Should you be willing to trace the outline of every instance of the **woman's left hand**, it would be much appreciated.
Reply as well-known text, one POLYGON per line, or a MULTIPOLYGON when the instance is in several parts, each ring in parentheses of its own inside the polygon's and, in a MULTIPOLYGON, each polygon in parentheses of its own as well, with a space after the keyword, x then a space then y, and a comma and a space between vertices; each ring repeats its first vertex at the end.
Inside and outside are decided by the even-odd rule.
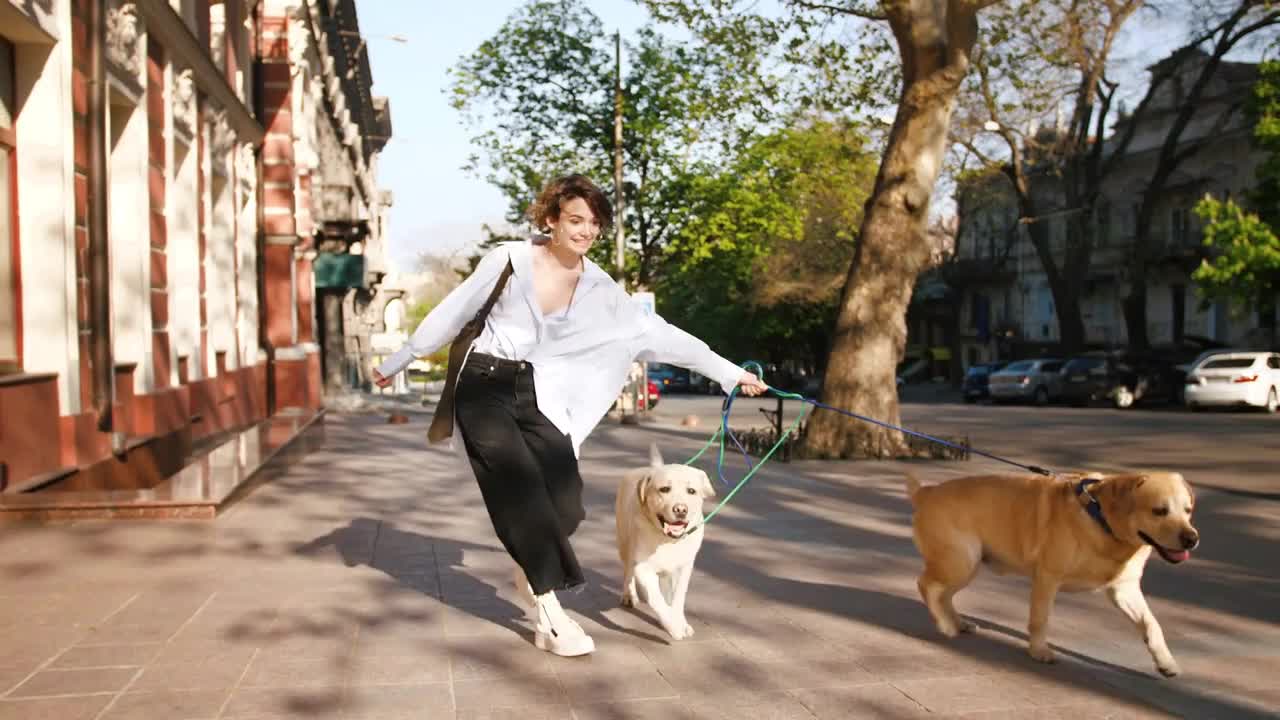
POLYGON ((738 382, 738 386, 742 394, 754 397, 762 394, 770 389, 768 385, 758 378, 755 374, 745 370, 738 382))

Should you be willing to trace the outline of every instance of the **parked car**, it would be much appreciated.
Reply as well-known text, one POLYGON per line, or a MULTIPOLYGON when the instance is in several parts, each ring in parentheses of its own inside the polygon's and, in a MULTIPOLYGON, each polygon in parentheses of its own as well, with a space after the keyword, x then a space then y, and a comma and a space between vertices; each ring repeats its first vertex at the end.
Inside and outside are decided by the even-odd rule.
POLYGON ((649 363, 648 368, 648 379, 658 384, 664 392, 690 392, 692 389, 690 373, 687 369, 663 363, 649 363))
POLYGON ((994 402, 1009 401, 1032 401, 1040 405, 1046 404, 1060 395, 1061 387, 1060 371, 1063 365, 1063 360, 1055 358, 1042 358, 1038 359, 1015 361, 1000 370, 990 374, 988 382, 990 396, 994 402))
POLYGON ((1002 369, 1009 363, 1005 362, 994 362, 992 363, 983 363, 971 365, 966 371, 961 387, 964 401, 968 403, 972 403, 990 397, 989 386, 989 378, 992 373, 1002 369))
POLYGON ((1275 413, 1280 405, 1280 354, 1271 352, 1233 352, 1224 354, 1215 354, 1200 361, 1187 376, 1184 391, 1185 404, 1194 410, 1211 406, 1250 406, 1262 408, 1269 413, 1275 413))
POLYGON ((1062 372, 1062 399, 1074 405, 1083 406, 1095 402, 1109 402, 1119 409, 1129 408, 1139 402, 1162 401, 1177 401, 1179 396, 1181 377, 1171 359, 1158 353, 1134 354, 1123 352, 1101 352, 1072 357, 1064 366, 1062 372))

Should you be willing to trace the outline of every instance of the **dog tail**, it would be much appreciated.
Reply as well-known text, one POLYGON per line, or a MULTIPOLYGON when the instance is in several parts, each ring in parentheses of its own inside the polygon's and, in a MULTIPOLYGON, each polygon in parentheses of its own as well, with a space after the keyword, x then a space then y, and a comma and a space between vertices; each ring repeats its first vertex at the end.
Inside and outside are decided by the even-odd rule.
POLYGON ((922 485, 913 473, 908 472, 905 477, 906 481, 908 497, 914 503, 917 495, 922 488, 922 485))

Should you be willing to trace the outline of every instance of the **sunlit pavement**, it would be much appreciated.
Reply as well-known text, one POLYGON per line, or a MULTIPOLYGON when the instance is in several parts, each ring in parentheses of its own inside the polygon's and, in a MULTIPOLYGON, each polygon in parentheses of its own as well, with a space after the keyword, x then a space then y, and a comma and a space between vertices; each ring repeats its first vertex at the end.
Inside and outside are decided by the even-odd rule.
MULTIPOLYGON (((1184 673, 1176 679, 1158 678, 1137 631, 1100 595, 1060 595, 1049 632, 1060 662, 1046 667, 1027 657, 1024 644, 1029 587, 1025 580, 982 575, 956 603, 982 630, 951 642, 936 634, 914 590, 920 563, 910 538, 901 464, 888 462, 770 462, 709 526, 689 595, 695 638, 671 643, 647 612, 617 608, 619 566, 613 540, 613 487, 622 470, 645 463, 649 442, 657 442, 669 460, 684 460, 700 447, 717 422, 718 399, 669 396, 640 427, 606 421, 583 449, 588 518, 574 539, 590 581, 585 592, 564 597, 600 648, 587 658, 563 659, 538 651, 509 584, 510 571, 472 483, 458 473, 450 450, 425 447, 426 413, 408 401, 409 424, 387 424, 387 406, 368 414, 331 413, 308 440, 319 449, 278 458, 253 490, 215 521, 87 522, 0 527, 0 625, 0 719, 15 718, 663 718, 836 718, 950 716, 1027 718, 1266 717, 1280 704, 1280 590, 1275 553, 1280 538, 1277 419, 1255 415, 906 404, 903 420, 920 430, 967 438, 991 452, 1050 467, 1167 467, 1183 471, 1199 490, 1196 520, 1204 542, 1191 561, 1174 568, 1154 559, 1143 586, 1184 673), (690 413, 702 419, 695 429, 676 424, 690 413)), ((911 464, 926 481, 1000 467, 976 460, 911 464)), ((735 407, 734 424, 761 424, 771 401, 749 400, 735 407)), ((727 474, 741 477, 741 460, 731 459, 727 474)))

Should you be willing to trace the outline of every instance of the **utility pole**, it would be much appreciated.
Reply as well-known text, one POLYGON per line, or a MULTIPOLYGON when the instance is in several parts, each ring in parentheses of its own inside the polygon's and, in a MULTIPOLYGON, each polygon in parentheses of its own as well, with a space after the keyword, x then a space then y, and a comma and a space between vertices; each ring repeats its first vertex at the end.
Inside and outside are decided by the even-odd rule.
POLYGON ((614 115, 614 177, 615 203, 615 278, 625 286, 624 274, 625 264, 623 219, 624 207, 622 180, 623 157, 622 152, 622 115, 623 103, 621 79, 621 56, 620 31, 615 31, 615 92, 614 115))

